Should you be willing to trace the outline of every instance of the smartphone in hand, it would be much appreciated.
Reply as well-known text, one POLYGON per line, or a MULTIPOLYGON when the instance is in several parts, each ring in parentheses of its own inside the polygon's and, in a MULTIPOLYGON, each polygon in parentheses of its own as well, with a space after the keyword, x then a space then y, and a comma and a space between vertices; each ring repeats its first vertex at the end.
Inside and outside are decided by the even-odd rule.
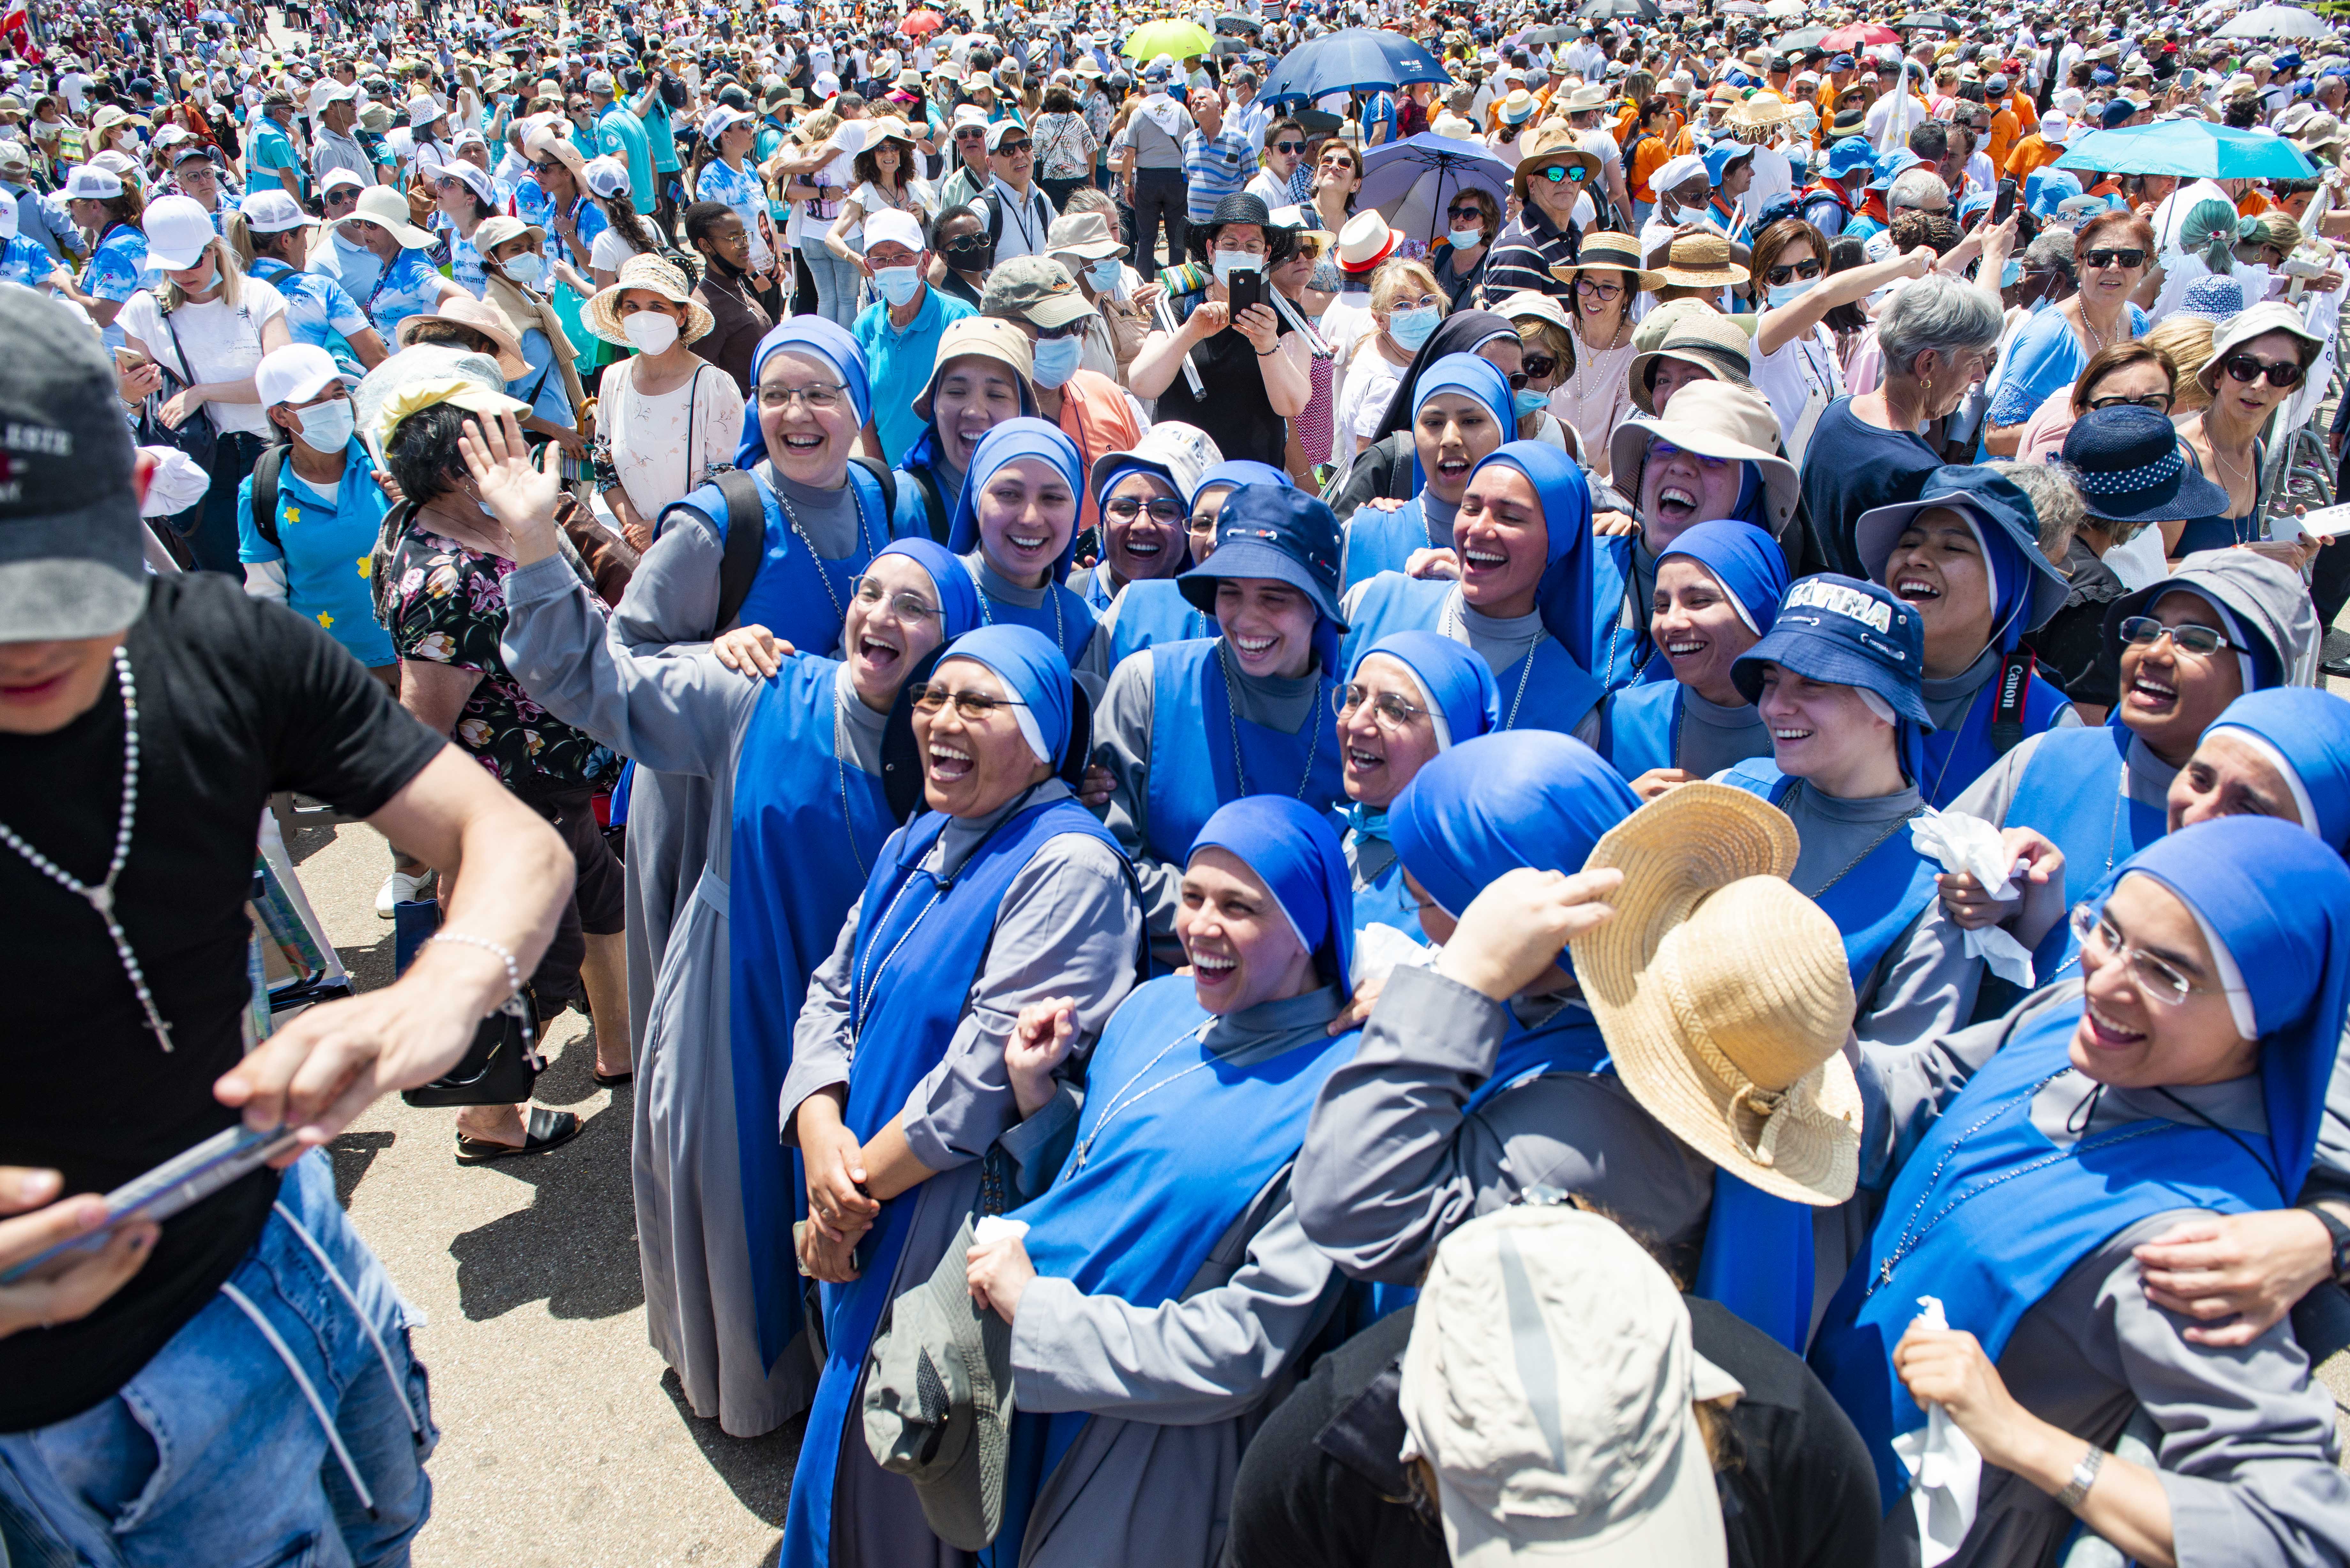
POLYGON ((1255 270, 1235 271, 1228 280, 1227 286, 1232 317, 1235 322, 1245 310, 1263 303, 1263 274, 1255 270))

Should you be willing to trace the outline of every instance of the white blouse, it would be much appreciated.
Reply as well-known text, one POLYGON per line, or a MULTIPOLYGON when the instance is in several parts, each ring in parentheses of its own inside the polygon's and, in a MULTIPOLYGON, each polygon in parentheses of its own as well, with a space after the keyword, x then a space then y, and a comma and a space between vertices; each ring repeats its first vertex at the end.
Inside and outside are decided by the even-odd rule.
POLYGON ((706 481, 714 468, 729 464, 741 430, 744 399, 733 379, 714 365, 699 361, 690 380, 659 395, 645 396, 633 389, 634 371, 644 360, 634 355, 608 369, 601 382, 601 406, 610 441, 611 459, 631 506, 648 522, 706 481))

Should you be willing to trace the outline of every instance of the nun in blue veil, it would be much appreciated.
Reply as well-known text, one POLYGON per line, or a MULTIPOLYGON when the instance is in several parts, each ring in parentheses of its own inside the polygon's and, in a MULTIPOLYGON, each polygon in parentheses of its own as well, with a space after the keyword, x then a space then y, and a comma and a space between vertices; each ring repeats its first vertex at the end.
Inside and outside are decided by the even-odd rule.
POLYGON ((1939 1399, 1984 1459, 1973 1516, 1949 1515, 1955 1565, 2054 1563, 2078 1522, 2142 1559, 2262 1564, 2338 1560, 2350 1552, 2350 1484, 2334 1467, 2334 1406, 2284 1318, 2238 1347, 2201 1346, 2143 1294, 2133 1249, 2186 1218, 2284 1207, 2310 1173, 2350 996, 2350 868, 2335 855, 2313 855, 2305 830, 2271 818, 2232 815, 2184 827, 2131 856, 2108 893, 2075 916, 2085 933, 2082 978, 2043 988, 2008 1016, 1907 1049, 1864 1047, 1861 1079, 1868 1108, 1860 1182, 1885 1193, 1884 1218, 1831 1305, 1811 1359, 1873 1450, 1885 1504, 1895 1510, 1910 1484, 1894 1441, 1926 1425, 1925 1402, 1939 1399), (2134 1410, 2152 1419, 2154 1469, 2106 1451, 2134 1410), (1942 1303, 1947 1331, 1915 1324, 1924 1296, 1942 1303), (2070 1509, 2052 1494, 2072 1482, 2070 1509))
POLYGON ((1500 700, 1490 669, 1467 647, 1427 630, 1394 632, 1360 649, 1349 667, 1347 683, 1336 693, 1347 796, 1345 851, 1352 882, 1355 927, 1358 932, 1374 921, 1417 937, 1420 899, 1405 888, 1401 863, 1389 838, 1388 808, 1429 760, 1496 728, 1500 700))
POLYGON ((1345 586, 1349 590, 1384 572, 1406 573, 1413 552, 1452 547, 1453 519, 1476 463, 1515 435, 1516 415, 1513 395, 1506 377, 1492 362, 1469 351, 1436 358, 1415 380, 1409 406, 1413 495, 1392 511, 1368 503, 1357 508, 1346 524, 1343 568, 1345 586))
POLYGON ((996 425, 979 443, 953 516, 948 546, 962 557, 980 590, 983 625, 1027 626, 1049 639, 1071 666, 1099 677, 1107 676, 1107 643, 1096 650, 1097 618, 1080 594, 1066 587, 1087 481, 1078 448, 1055 424, 1025 415, 996 425))
POLYGON ((1655 784, 1705 778, 1743 761, 1771 754, 1768 729, 1731 676, 1732 664, 1771 629, 1789 586, 1787 563, 1779 545, 1762 528, 1736 520, 1714 520, 1686 528, 1657 558, 1650 633, 1673 678, 1644 682, 1609 693, 1598 748, 1628 781, 1656 772, 1655 784))
POLYGON ((806 981, 829 950, 868 869, 896 826, 882 788, 883 727, 911 667, 977 621, 976 592, 958 561, 927 539, 884 546, 851 594, 847 622, 856 649, 847 661, 789 651, 765 675, 730 669, 707 649, 639 655, 619 645, 576 574, 539 561, 510 574, 504 651, 516 675, 543 706, 645 764, 710 785, 709 852, 695 895, 684 907, 637 1044, 632 1137, 637 1232, 651 1342, 675 1369, 688 1406, 733 1436, 759 1436, 805 1408, 814 1390, 813 1363, 805 1346, 790 1237, 804 1188, 779 1137, 776 1102, 806 981))
POLYGON ((2350 703, 2327 691, 2306 687, 2274 687, 2235 698, 2206 731, 2195 752, 2170 786, 2170 831, 2212 815, 2247 814, 2272 815, 2295 822, 2339 852, 2350 855, 2350 703))
POLYGON ((1383 573, 1348 590, 1344 605, 1350 631, 1347 656, 1396 630, 1432 630, 1469 647, 1488 663, 1499 691, 1501 731, 1537 729, 1570 733, 1588 743, 1599 736, 1602 688, 1582 662, 1592 639, 1593 574, 1596 557, 1590 491, 1582 468, 1563 452, 1540 441, 1506 442, 1478 463, 1469 479, 1450 541, 1461 565, 1459 580, 1411 578, 1399 572, 1383 573))
MULTIPOLYGON (((1186 860, 1179 930, 1193 971, 1139 986, 1111 1018, 1084 1071, 1085 1089, 1053 1079, 1053 1052, 1025 1056, 1011 1067, 1025 1118, 1003 1142, 1018 1165, 1016 1220, 1027 1232, 972 1250, 972 1293, 1010 1324, 1014 1403, 1002 1526, 983 1563, 1048 1568, 1186 1568, 1218 1559, 1241 1451, 1276 1386, 1335 1309, 1345 1281, 1302 1231, 1284 1189, 1318 1090, 1357 1045, 1357 1033, 1328 1028, 1346 1003, 1353 930, 1347 867, 1328 819, 1294 800, 1257 794, 1222 805, 1204 824, 1186 860)), ((1048 1009, 1023 1018, 1051 1039, 1048 1009)))

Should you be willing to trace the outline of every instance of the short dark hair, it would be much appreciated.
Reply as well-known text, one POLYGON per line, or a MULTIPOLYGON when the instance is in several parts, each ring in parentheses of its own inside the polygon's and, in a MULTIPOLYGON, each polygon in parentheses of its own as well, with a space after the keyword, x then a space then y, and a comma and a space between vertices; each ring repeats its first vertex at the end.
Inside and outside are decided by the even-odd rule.
POLYGON ((1947 127, 1938 120, 1928 120, 1911 130, 1908 139, 1908 151, 1929 162, 1940 162, 1948 154, 1947 127))
POLYGON ((1055 86, 1049 88, 1043 97, 1042 109, 1045 113, 1068 113, 1076 111, 1077 105, 1073 94, 1066 88, 1055 86))
POLYGON ((708 238, 721 220, 733 213, 733 209, 725 203, 712 201, 697 201, 688 205, 681 213, 685 236, 689 245, 708 238))
POLYGON ((395 427, 384 447, 385 464, 407 501, 420 505, 458 488, 467 470, 457 442, 471 415, 451 403, 437 403, 407 417, 395 427))

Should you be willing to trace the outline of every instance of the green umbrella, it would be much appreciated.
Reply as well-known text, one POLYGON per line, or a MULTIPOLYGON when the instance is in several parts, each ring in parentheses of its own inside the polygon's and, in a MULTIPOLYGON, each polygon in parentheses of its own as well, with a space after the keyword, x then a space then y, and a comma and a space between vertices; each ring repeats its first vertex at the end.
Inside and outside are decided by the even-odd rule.
POLYGON ((2315 179, 2318 172, 2308 158, 2290 142, 2275 135, 2228 128, 2202 120, 2183 119, 2092 132, 2074 144, 2056 163, 2056 168, 2119 173, 2171 175, 2185 179, 2315 179))
POLYGON ((1208 55, 1213 45, 1213 37, 1207 30, 1190 21, 1162 20, 1144 24, 1128 36, 1120 53, 1143 64, 1163 54, 1179 62, 1190 57, 1208 55))

